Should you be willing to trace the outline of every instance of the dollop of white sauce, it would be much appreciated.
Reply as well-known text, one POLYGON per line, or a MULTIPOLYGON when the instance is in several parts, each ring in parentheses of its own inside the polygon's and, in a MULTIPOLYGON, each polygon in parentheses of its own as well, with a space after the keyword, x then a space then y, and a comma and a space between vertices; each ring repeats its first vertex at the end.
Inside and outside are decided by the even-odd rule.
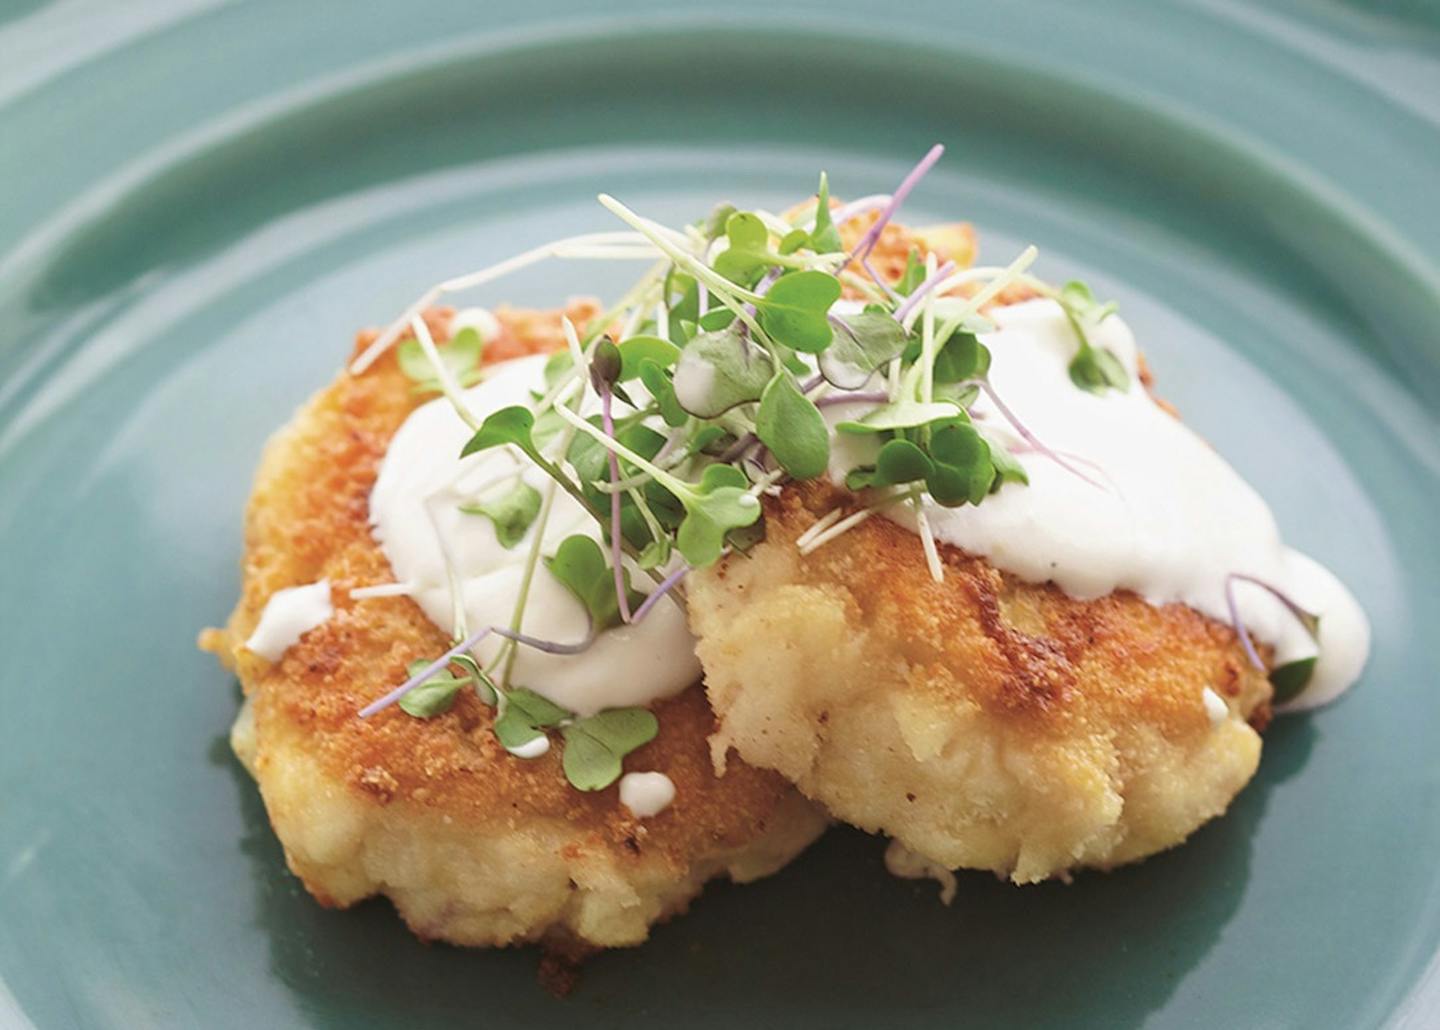
MULTIPOLYGON (((446 400, 438 398, 414 410, 392 439, 370 499, 371 525, 398 582, 413 584, 411 595, 434 623, 450 632, 454 615, 444 553, 448 552, 461 581, 465 612, 471 632, 488 625, 510 626, 535 526, 511 549, 500 545, 491 519, 460 511, 461 505, 512 487, 517 475, 543 493, 550 488, 548 476, 502 447, 456 461, 471 432, 446 400)), ((678 606, 661 600, 639 624, 619 626, 602 633, 586 651, 576 655, 555 655, 518 646, 510 682, 530 688, 581 717, 610 707, 642 706, 679 692, 699 679, 701 670, 684 617, 678 606)), ((587 610, 542 564, 535 571, 521 628, 528 635, 563 643, 582 641, 588 630, 587 610)), ((485 381, 465 391, 466 405, 481 418, 506 406, 532 403, 531 390, 543 391, 544 356, 532 356, 499 364, 485 381)), ((578 533, 601 539, 597 523, 564 492, 557 490, 541 553, 551 556, 565 537, 578 533)), ((482 663, 494 659, 502 640, 492 634, 475 649, 482 663)), ((647 587, 645 576, 631 574, 637 590, 647 587)))
POLYGON ((495 315, 484 307, 469 307, 460 309, 452 316, 449 327, 451 335, 459 333, 463 328, 474 328, 482 341, 488 342, 498 337, 501 332, 501 326, 495 315))
POLYGON ((632 772, 624 774, 619 780, 619 795, 622 804, 638 818, 648 818, 658 814, 672 803, 676 795, 675 785, 665 773, 651 772, 632 772))
POLYGON ((269 597, 255 628, 245 645, 248 650, 269 661, 277 661, 289 647, 295 643, 306 633, 329 620, 333 614, 330 583, 326 578, 315 583, 278 590, 269 597))
POLYGON ((887 870, 892 876, 903 879, 934 879, 940 886, 940 899, 943 905, 948 906, 953 902, 957 891, 957 879, 952 871, 910 850, 897 839, 891 839, 883 859, 887 870))
MULTIPOLYGON (((1358 679, 1369 653, 1369 626, 1357 602, 1329 570, 1283 544, 1274 517, 1261 497, 1204 440, 1154 402, 1139 381, 1136 342, 1121 318, 1110 316, 1094 331, 1092 343, 1110 349, 1132 375, 1129 390, 1091 394, 1073 385, 1066 370, 1079 342, 1057 303, 1040 299, 992 311, 996 331, 981 336, 993 355, 990 378, 998 395, 1030 430, 1083 476, 1030 449, 986 396, 971 409, 981 430, 1011 450, 1028 472, 1029 486, 1009 484, 977 506, 947 508, 926 502, 926 516, 935 536, 1030 582, 1052 581, 1074 598, 1089 599, 1127 588, 1154 604, 1183 603, 1227 624, 1226 578, 1234 572, 1272 583, 1321 619, 1321 644, 1312 681, 1290 708, 1307 708, 1330 701, 1358 679)), ((549 489, 546 476, 503 448, 456 460, 470 432, 446 401, 437 398, 413 412, 392 440, 371 498, 372 525, 398 582, 410 584, 410 593, 435 624, 451 630, 453 612, 444 556, 448 552, 459 575, 469 628, 510 624, 531 535, 511 549, 500 546, 490 519, 460 512, 460 505, 508 489, 519 476, 539 490, 549 489)), ((678 607, 661 602, 641 624, 607 630, 581 655, 551 655, 520 646, 511 678, 582 716, 610 707, 646 704, 681 691, 701 676, 693 641, 678 607)), ((1276 665, 1317 654, 1303 628, 1269 592, 1241 580, 1233 587, 1242 621, 1253 637, 1274 647, 1276 665)), ((588 630, 584 608, 542 566, 537 570, 522 624, 525 633, 559 642, 579 641, 588 630)), ((507 405, 528 403, 543 386, 543 355, 506 362, 465 395, 468 407, 481 417, 507 405)), ((600 530, 580 506, 560 491, 546 533, 545 554, 574 532, 600 539, 600 530)), ((839 482, 852 467, 873 461, 875 438, 841 433, 832 447, 831 474, 839 482)), ((826 406, 830 423, 863 415, 872 402, 826 406)), ((909 506, 894 506, 885 515, 913 530, 917 527, 909 506)), ((467 309, 461 322, 487 333, 483 309, 467 309)), ((492 636, 476 649, 483 662, 492 659, 502 642, 492 636)))
MULTIPOLYGON (((979 505, 948 508, 926 502, 925 513, 936 538, 991 561, 998 568, 1033 582, 1053 581, 1070 596, 1089 600, 1125 588, 1156 605, 1182 602, 1220 621, 1230 622, 1225 587, 1229 573, 1248 574, 1276 586, 1321 619, 1321 643, 1314 676, 1293 707, 1310 707, 1332 699, 1358 679, 1369 651, 1369 626, 1357 602, 1333 575, 1309 558, 1284 546, 1269 506, 1208 443, 1154 402, 1139 380, 1137 347, 1128 326, 1115 315, 1102 321, 1090 342, 1110 349, 1132 375, 1129 390, 1092 394, 1073 385, 1067 369, 1080 344, 1059 305, 1050 300, 1035 300, 991 311, 997 330, 980 336, 992 353, 990 380, 999 397, 1034 435, 1093 483, 1029 448, 984 395, 971 408, 979 428, 1014 452, 1029 476, 1029 486, 1008 484, 979 505)), ((1237 581, 1235 594, 1242 621, 1254 638, 1274 645, 1278 664, 1317 653, 1302 625, 1265 589, 1237 581)), ((854 466, 873 462, 875 438, 841 433, 831 455, 831 474, 838 482, 854 466)), ((870 405, 838 404, 824 409, 831 423, 860 416, 870 405)), ((886 515, 913 530, 917 525, 909 505, 887 508, 886 515)))
POLYGON ((1205 687, 1202 693, 1202 702, 1212 726, 1218 726, 1226 720, 1229 714, 1229 708, 1225 701, 1216 691, 1209 687, 1205 687))
POLYGON ((510 754, 523 759, 537 759, 550 751, 550 740, 546 734, 542 733, 532 739, 515 747, 507 747, 506 749, 510 754))

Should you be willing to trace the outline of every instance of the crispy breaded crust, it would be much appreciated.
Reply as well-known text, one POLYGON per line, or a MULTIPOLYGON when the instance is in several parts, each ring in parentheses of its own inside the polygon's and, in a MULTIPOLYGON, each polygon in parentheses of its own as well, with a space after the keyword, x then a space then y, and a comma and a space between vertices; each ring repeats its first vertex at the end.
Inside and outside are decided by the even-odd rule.
MULTIPOLYGON (((242 597, 225 631, 208 633, 201 642, 237 671, 248 699, 232 740, 256 778, 290 866, 320 902, 344 907, 377 892, 390 896, 415 933, 476 945, 573 938, 602 947, 643 941, 651 923, 683 908, 708 878, 723 873, 744 881, 776 871, 820 834, 825 818, 776 774, 737 763, 717 778, 705 747, 714 721, 701 690, 689 690, 656 706, 660 735, 626 759, 627 769, 664 771, 677 785, 675 803, 655 817, 638 821, 619 802, 617 788, 585 794, 567 784, 557 748, 535 761, 506 754, 491 731, 493 711, 466 691, 447 714, 421 721, 393 708, 362 721, 356 711, 404 679, 407 662, 443 652, 449 641, 407 597, 352 602, 347 589, 392 581, 392 571, 368 529, 369 495, 390 438, 418 401, 391 352, 360 377, 345 374, 313 398, 266 447, 247 515, 242 597), (272 592, 323 578, 332 581, 335 615, 270 664, 242 648, 272 592)), ((559 314, 499 310, 504 334, 486 356, 506 358, 560 346, 559 314)), ((426 314, 437 341, 447 340, 448 308, 426 314)), ((593 302, 577 302, 567 312, 580 325, 597 313, 593 302)), ((356 342, 356 354, 374 338, 366 332, 356 342)))
POLYGON ((1125 591, 1092 601, 1074 601, 1056 587, 1025 583, 952 547, 941 546, 945 582, 932 581, 918 536, 883 518, 870 519, 802 559, 793 542, 820 514, 854 499, 838 488, 811 483, 789 489, 767 506, 767 539, 747 556, 733 555, 690 580, 690 610, 710 698, 723 727, 713 743, 718 762, 731 747, 747 762, 778 770, 841 820, 894 837, 910 849, 949 868, 986 868, 1021 882, 1039 881, 1081 866, 1110 867, 1171 847, 1225 808, 1258 767, 1261 727, 1268 718, 1271 688, 1264 674, 1250 667, 1231 629, 1183 605, 1154 606, 1125 591), (1201 697, 1207 685, 1224 697, 1235 715, 1213 727, 1201 697))

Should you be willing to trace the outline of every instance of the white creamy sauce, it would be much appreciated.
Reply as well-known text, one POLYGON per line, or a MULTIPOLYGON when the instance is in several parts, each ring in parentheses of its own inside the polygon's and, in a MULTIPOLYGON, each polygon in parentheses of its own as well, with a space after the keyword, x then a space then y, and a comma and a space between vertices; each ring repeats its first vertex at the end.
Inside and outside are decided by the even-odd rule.
MULTIPOLYGON (((1109 348, 1132 375, 1129 391, 1092 394, 1074 386, 1066 369, 1079 344, 1059 305, 1039 299, 991 311, 997 330, 980 337, 992 353, 991 381, 999 397, 1038 439, 1095 483, 1090 482, 1027 446, 983 395, 971 410, 982 430, 1010 448, 1028 472, 1029 486, 1009 484, 977 506, 947 508, 927 502, 924 510, 937 539, 986 558, 1001 569, 1033 582, 1053 581, 1070 596, 1089 600, 1125 588, 1158 605, 1180 601, 1224 623, 1230 621, 1225 588, 1228 573, 1247 574, 1274 585, 1321 618, 1321 648, 1313 679, 1295 707, 1307 707, 1332 699, 1357 679, 1368 653, 1370 628, 1358 604, 1333 575, 1312 560, 1283 546, 1273 514, 1259 495, 1203 439, 1157 405, 1138 381, 1136 341, 1121 319, 1109 316, 1092 335, 1092 344, 1109 348)), ((1275 645, 1277 663, 1315 654, 1316 648, 1300 624, 1266 590, 1238 581, 1234 590, 1243 623, 1255 639, 1275 645)), ((853 466, 873 461, 874 438, 841 433, 831 459, 831 475, 839 482, 853 466)), ((870 406, 840 404, 824 409, 831 423, 860 416, 870 406)), ((916 522, 910 506, 894 506, 885 514, 913 531, 916 522)))
POLYGON ((537 759, 550 751, 550 741, 546 734, 542 733, 529 741, 516 747, 507 747, 506 749, 510 754, 523 759, 537 759))
MULTIPOLYGON (((977 506, 946 508, 926 502, 926 515, 936 539, 988 559, 1001 569, 1033 582, 1052 581, 1071 596, 1085 600, 1127 588, 1154 604, 1183 603, 1228 624, 1225 584, 1230 572, 1250 575, 1274 585, 1321 618, 1322 646, 1311 683, 1292 708, 1312 707, 1334 698, 1359 677, 1369 651, 1369 626, 1357 602, 1329 571, 1285 545, 1266 503, 1203 439, 1158 406, 1138 382, 1136 345, 1126 325, 1114 315, 1098 326, 1092 343, 1109 348, 1132 374, 1130 390, 1092 394, 1075 387, 1066 371, 1078 343, 1058 304, 1040 299, 993 311, 996 330, 981 337, 992 352, 991 380, 998 394, 1033 433, 1091 481, 1028 448, 986 397, 972 409, 983 431, 1012 450, 1029 475, 1029 486, 1009 484, 977 506)), ((456 460, 470 432, 445 400, 437 398, 414 411, 392 440, 371 498, 371 520, 394 574, 437 625, 452 630, 453 610, 444 554, 448 552, 461 580, 468 629, 510 624, 530 543, 530 534, 512 549, 501 547, 489 518, 461 512, 459 505, 512 488, 516 475, 545 492, 547 477, 503 448, 456 460)), ((584 716, 609 707, 644 705, 682 690, 701 676, 693 641, 678 606, 661 602, 643 623, 605 631, 582 655, 553 655, 519 646, 511 679, 584 716)), ((1302 626, 1264 589, 1238 581, 1234 591, 1244 625, 1256 640, 1275 646, 1277 664, 1317 653, 1302 626)), ((588 631, 585 610, 542 566, 536 572, 522 627, 527 634, 559 642, 580 641, 588 631)), ((480 417, 508 405, 529 403, 542 384, 545 356, 509 361, 465 394, 468 405, 480 417)), ((563 492, 557 492, 544 546, 548 555, 572 532, 601 538, 595 522, 563 492)), ((833 478, 873 459, 874 437, 839 434, 831 453, 833 478)), ((826 406, 830 423, 861 416, 872 403, 826 406)), ((895 506, 885 514, 914 531, 916 522, 909 506, 895 506)), ((476 649, 481 661, 493 659, 502 642, 492 635, 476 649)), ((632 573, 641 590, 649 581, 632 573)), ((483 319, 465 312, 479 329, 483 319)))
POLYGON ((278 590, 269 597, 255 628, 245 645, 247 649, 269 661, 277 661, 289 647, 298 641, 305 633, 329 620, 333 613, 329 580, 321 580, 316 583, 278 590))
POLYGON ((892 839, 886 849, 884 860, 887 871, 893 876, 904 879, 934 879, 940 886, 940 901, 948 907, 954 900, 957 890, 957 879, 952 871, 908 849, 897 839, 892 839))
POLYGON ((659 772, 631 772, 623 775, 619 782, 619 795, 622 804, 638 818, 648 818, 658 814, 672 803, 676 794, 675 786, 668 776, 659 772))
POLYGON ((1212 725, 1218 725, 1225 721, 1229 714, 1229 708, 1225 701, 1216 691, 1209 687, 1205 687, 1202 693, 1202 699, 1203 705, 1212 725))
POLYGON ((494 314, 482 307, 461 308, 453 314, 449 327, 451 335, 458 334, 463 328, 474 328, 482 340, 487 342, 500 336, 501 326, 494 314))
MULTIPOLYGON (((471 433, 445 399, 436 399, 413 411, 392 440, 370 499, 371 522, 397 582, 412 584, 411 595, 435 624, 451 632, 453 611, 442 545, 449 552, 462 582, 465 612, 470 632, 489 625, 510 626, 534 529, 512 548, 501 547, 490 518, 462 512, 460 506, 475 499, 474 491, 503 491, 514 482, 496 482, 512 471, 543 492, 549 489, 547 476, 500 447, 456 461, 471 433)), ((602 633, 590 648, 578 655, 550 655, 525 646, 517 647, 511 682, 530 688, 583 717, 606 708, 646 704, 679 692, 699 679, 700 667, 682 611, 663 599, 640 624, 621 626, 602 633)), ((589 620, 584 607, 541 564, 535 572, 521 628, 528 635, 563 643, 583 640, 589 620)), ((531 403, 531 390, 543 390, 544 355, 513 360, 495 368, 488 380, 464 392, 467 404, 480 417, 506 406, 531 403)), ((564 492, 557 490, 542 552, 550 556, 566 536, 579 532, 600 539, 597 523, 564 492)), ((475 649, 482 664, 494 658, 502 642, 492 634, 475 649)), ((632 582, 643 591, 650 582, 645 576, 632 572, 632 582)))

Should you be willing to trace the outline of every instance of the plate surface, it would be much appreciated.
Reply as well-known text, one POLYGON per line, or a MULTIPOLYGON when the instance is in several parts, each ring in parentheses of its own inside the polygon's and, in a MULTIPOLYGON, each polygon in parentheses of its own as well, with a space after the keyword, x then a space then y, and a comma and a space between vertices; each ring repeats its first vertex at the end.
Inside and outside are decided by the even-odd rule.
MULTIPOLYGON (((868 1, 809 6, 607 3, 438 2, 424 6, 166 3, 10 5, 0 24, 0 477, 0 655, 0 1024, 93 1027, 746 1026, 1305 1027, 1436 1026, 1440 907, 1440 687, 1433 636, 1440 621, 1440 422, 1440 25, 1426 14, 1332 6, 922 3, 878 22, 868 1), (384 321, 431 281, 559 235, 611 225, 592 197, 602 188, 663 219, 693 218, 718 198, 780 206, 808 193, 821 166, 843 196, 886 189, 937 138, 951 150, 906 208, 909 220, 971 217, 991 258, 1035 240, 1048 278, 1082 275, 1122 304, 1169 396, 1269 498, 1291 541, 1335 567, 1372 614, 1377 642, 1365 682, 1337 706, 1274 726, 1260 774, 1228 814, 1180 849, 1131 869, 1023 890, 970 874, 947 911, 931 886, 887 879, 877 840, 837 830, 781 875, 749 888, 717 886, 642 949, 599 957, 566 1003, 538 989, 533 952, 478 953, 417 944, 383 902, 338 914, 315 906, 286 871, 255 791, 223 743, 237 688, 193 643, 197 629, 223 620, 236 593, 242 507, 260 444, 341 362, 355 327, 384 321)), ((476 299, 549 305, 574 292, 614 293, 633 269, 552 263, 476 299)))

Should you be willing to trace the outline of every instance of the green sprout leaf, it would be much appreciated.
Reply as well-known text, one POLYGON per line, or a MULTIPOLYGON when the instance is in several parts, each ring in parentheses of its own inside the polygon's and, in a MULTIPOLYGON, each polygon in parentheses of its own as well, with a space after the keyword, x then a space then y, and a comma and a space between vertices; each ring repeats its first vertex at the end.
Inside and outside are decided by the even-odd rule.
POLYGON ((761 325, 776 342, 805 353, 819 353, 830 345, 834 334, 827 317, 830 306, 841 296, 841 285, 836 277, 824 272, 811 270, 792 273, 778 279, 756 305, 761 325))
POLYGON ((929 455, 935 467, 926 480, 927 489, 935 502, 948 507, 980 503, 990 491, 996 472, 989 446, 974 427, 968 424, 950 424, 935 430, 931 438, 929 455))
POLYGON ((641 358, 639 362, 639 376, 642 382, 658 406, 661 415, 666 424, 672 427, 683 426, 688 419, 688 413, 680 406, 671 377, 666 372, 663 367, 650 358, 641 358))
POLYGON ((548 358, 544 367, 543 374, 546 390, 553 389, 564 378, 570 373, 574 366, 573 358, 569 349, 556 351, 548 358))
POLYGON ((499 446, 514 445, 531 457, 538 457, 538 452, 533 442, 531 434, 535 424, 535 418, 528 408, 516 405, 501 409, 488 416, 462 450, 461 458, 499 446))
POLYGON ((1102 321, 1116 310, 1115 302, 1100 304, 1087 284, 1079 281, 1070 281, 1062 286, 1057 297, 1079 340, 1080 346, 1069 367, 1070 378, 1077 387, 1098 394, 1112 388, 1121 391, 1129 390, 1130 378, 1120 361, 1110 350, 1092 345, 1089 338, 1091 333, 1102 321))
POLYGON ((730 215, 724 230, 730 246, 716 256, 713 265, 716 272, 734 282, 744 285, 752 283, 773 263, 769 245, 769 233, 761 217, 750 212, 737 212, 730 215))
POLYGON ((935 383, 954 383, 982 379, 989 371, 991 360, 990 352, 974 333, 960 330, 951 335, 935 356, 933 375, 935 383))
POLYGON ((874 433, 921 427, 939 422, 968 421, 968 416, 961 407, 949 402, 923 402, 902 398, 892 403, 881 405, 866 413, 859 421, 845 421, 837 424, 837 430, 849 433, 874 433))
POLYGON ((842 250, 843 246, 839 233, 833 223, 830 207, 830 198, 827 174, 822 170, 819 181, 814 228, 810 235, 810 246, 817 253, 834 253, 842 250))
POLYGON ((1006 449, 988 437, 986 441, 989 448, 991 460, 995 470, 995 477, 990 492, 998 491, 1004 483, 1013 482, 1028 486, 1029 482, 1028 474, 1018 460, 1006 449))
POLYGON ((673 343, 656 336, 644 335, 637 335, 624 340, 618 347, 622 365, 619 377, 619 382, 627 382, 641 377, 640 363, 645 360, 651 361, 661 368, 666 368, 674 365, 680 356, 680 348, 673 343))
POLYGON ((1122 391, 1128 389, 1129 377, 1122 364, 1108 349, 1095 347, 1083 342, 1069 366, 1069 375, 1075 385, 1089 392, 1099 394, 1110 388, 1122 391))
POLYGON ((565 742, 562 765, 567 778, 572 785, 583 791, 596 791, 608 787, 621 776, 625 756, 652 740, 658 732, 658 723, 653 713, 639 707, 607 710, 567 724, 560 729, 565 742))
POLYGON ((687 513, 677 533, 675 546, 690 564, 697 567, 707 566, 718 558, 725 544, 726 535, 730 530, 751 525, 759 519, 763 509, 757 499, 748 493, 748 483, 743 472, 733 466, 716 464, 706 467, 697 488, 681 497, 687 513))
MULTIPOLYGON (((473 327, 465 327, 447 343, 436 346, 442 361, 462 387, 472 385, 483 377, 481 366, 484 344, 478 332, 473 327)), ((417 340, 412 338, 402 342, 397 349, 397 358, 401 371, 414 382, 412 393, 440 392, 441 386, 434 367, 417 340)))
POLYGON ((904 352, 908 341, 901 325, 887 312, 866 311, 844 317, 835 328, 833 342, 817 358, 819 370, 828 382, 841 389, 854 390, 862 388, 874 374, 904 352))
POLYGON ((825 421, 816 405, 802 393, 788 374, 780 373, 773 378, 763 392, 756 420, 755 432, 763 444, 768 447, 782 468, 796 479, 809 479, 820 475, 828 468, 829 452, 829 435, 825 421))
POLYGON ((522 687, 514 687, 507 692, 504 711, 494 724, 494 731, 501 744, 508 749, 519 748, 541 736, 545 730, 556 726, 573 715, 532 690, 522 687))
POLYGON ((1312 678, 1317 661, 1317 656, 1311 656, 1278 666, 1272 670, 1269 677, 1274 689, 1273 701, 1277 704, 1282 704, 1295 698, 1301 694, 1312 678))
POLYGON ((917 248, 912 248, 907 256, 906 267, 895 287, 897 293, 907 296, 926 279, 926 268, 917 248))
MULTIPOLYGON (((412 689, 399 699, 399 707, 409 715, 419 718, 432 718, 453 708, 459 690, 473 681, 469 675, 457 677, 446 672, 440 672, 412 689)), ((407 667, 407 673, 411 676, 418 674, 431 664, 430 660, 421 658, 411 662, 407 667)))
POLYGON ((680 405, 686 412, 700 418, 714 418, 741 404, 758 400, 775 373, 774 365, 769 356, 743 338, 741 328, 738 324, 722 330, 697 334, 680 353, 674 372, 674 393, 680 405))
POLYGON ((874 486, 895 485, 925 479, 934 472, 934 463, 919 446, 909 440, 895 439, 887 442, 877 455, 874 486))
POLYGON ((713 241, 725 232, 729 220, 736 212, 735 205, 728 203, 722 203, 714 206, 703 227, 703 231, 707 241, 713 241))
POLYGON ((810 235, 800 229, 795 229, 785 235, 780 241, 778 248, 778 253, 783 256, 792 254, 810 242, 810 235))
MULTIPOLYGON (((554 556, 545 560, 547 570, 585 606, 591 620, 592 634, 620 624, 621 620, 613 573, 598 543, 590 537, 577 534, 568 537, 561 543, 554 556)), ((628 572, 625 579, 628 598, 635 607, 645 600, 638 592, 629 589, 628 572)))
POLYGON ((504 549, 512 549, 521 541, 538 515, 541 504, 540 492, 518 478, 514 485, 503 493, 488 500, 480 500, 461 505, 460 511, 489 518, 493 523, 497 540, 504 549))

